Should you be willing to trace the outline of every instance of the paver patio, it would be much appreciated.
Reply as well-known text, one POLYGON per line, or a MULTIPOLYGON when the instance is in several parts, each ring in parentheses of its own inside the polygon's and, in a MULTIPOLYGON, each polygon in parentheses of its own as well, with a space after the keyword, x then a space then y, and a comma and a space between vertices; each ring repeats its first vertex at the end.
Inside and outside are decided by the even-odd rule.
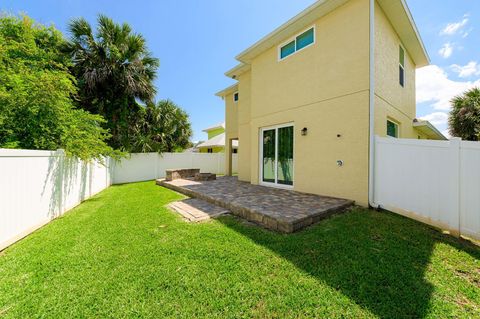
POLYGON ((157 180, 157 184, 191 197, 198 198, 227 209, 236 215, 270 229, 285 233, 291 233, 297 231, 317 222, 335 213, 341 212, 353 205, 353 201, 323 196, 302 193, 294 191, 255 185, 240 181, 235 177, 225 176, 213 181, 205 181, 199 182, 187 179, 179 179, 171 181, 157 180))

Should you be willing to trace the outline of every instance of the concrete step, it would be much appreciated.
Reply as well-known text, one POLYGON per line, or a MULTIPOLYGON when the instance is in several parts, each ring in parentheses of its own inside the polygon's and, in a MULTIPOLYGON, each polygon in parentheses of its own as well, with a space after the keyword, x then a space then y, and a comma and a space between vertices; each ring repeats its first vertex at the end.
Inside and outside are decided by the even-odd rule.
POLYGON ((172 202, 167 206, 181 215, 186 221, 191 222, 199 222, 206 221, 219 216, 230 213, 230 211, 226 209, 203 200, 195 198, 191 198, 180 201, 172 202))

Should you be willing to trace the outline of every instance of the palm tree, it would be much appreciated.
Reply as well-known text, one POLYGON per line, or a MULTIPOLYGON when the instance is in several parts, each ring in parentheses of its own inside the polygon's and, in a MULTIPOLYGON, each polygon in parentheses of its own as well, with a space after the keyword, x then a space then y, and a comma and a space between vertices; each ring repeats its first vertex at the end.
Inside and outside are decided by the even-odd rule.
POLYGON ((98 16, 96 35, 93 33, 91 25, 83 18, 75 19, 70 22, 69 29, 71 37, 66 46, 66 52, 71 56, 73 63, 73 72, 76 76, 79 89, 79 105, 88 111, 102 115, 107 119, 108 126, 111 130, 112 136, 111 145, 122 149, 122 136, 128 128, 127 118, 132 110, 137 111, 139 107, 137 100, 147 103, 151 101, 155 95, 156 91, 153 83, 159 63, 158 59, 152 57, 146 45, 146 41, 141 35, 134 33, 128 24, 117 24, 111 19, 103 15, 98 16))
POLYGON ((449 116, 449 126, 450 134, 455 137, 459 137, 465 140, 476 141, 480 140, 480 88, 474 88, 452 99, 452 109, 449 116))
POLYGON ((150 104, 144 109, 140 113, 136 120, 132 122, 130 135, 132 139, 131 143, 135 152, 173 152, 179 149, 186 148, 190 143, 189 141, 192 134, 191 123, 190 125, 188 114, 177 105, 169 100, 162 100, 155 104, 150 104))

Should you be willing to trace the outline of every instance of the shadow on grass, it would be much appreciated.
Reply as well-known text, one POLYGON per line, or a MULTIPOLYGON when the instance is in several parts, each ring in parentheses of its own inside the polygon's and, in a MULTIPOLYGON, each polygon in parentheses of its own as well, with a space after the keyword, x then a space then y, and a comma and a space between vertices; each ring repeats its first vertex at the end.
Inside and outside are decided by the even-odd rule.
POLYGON ((235 218, 229 217, 219 218, 220 222, 267 248, 294 264, 298 268, 334 288, 379 317, 412 318, 422 318, 428 313, 430 300, 434 287, 424 277, 434 248, 437 243, 443 242, 464 250, 480 259, 480 252, 466 243, 466 245, 435 230, 411 220, 389 213, 381 213, 355 208, 352 212, 332 218, 299 233, 284 235, 275 233, 240 222, 235 218))

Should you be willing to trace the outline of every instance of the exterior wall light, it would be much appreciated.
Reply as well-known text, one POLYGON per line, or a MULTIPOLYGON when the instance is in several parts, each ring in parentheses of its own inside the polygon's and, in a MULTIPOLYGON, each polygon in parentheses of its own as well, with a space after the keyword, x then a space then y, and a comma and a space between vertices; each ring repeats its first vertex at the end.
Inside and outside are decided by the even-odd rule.
POLYGON ((305 126, 301 131, 301 135, 304 136, 306 136, 308 132, 308 130, 305 126))
POLYGON ((337 160, 337 166, 342 167, 344 164, 343 160, 337 160))

